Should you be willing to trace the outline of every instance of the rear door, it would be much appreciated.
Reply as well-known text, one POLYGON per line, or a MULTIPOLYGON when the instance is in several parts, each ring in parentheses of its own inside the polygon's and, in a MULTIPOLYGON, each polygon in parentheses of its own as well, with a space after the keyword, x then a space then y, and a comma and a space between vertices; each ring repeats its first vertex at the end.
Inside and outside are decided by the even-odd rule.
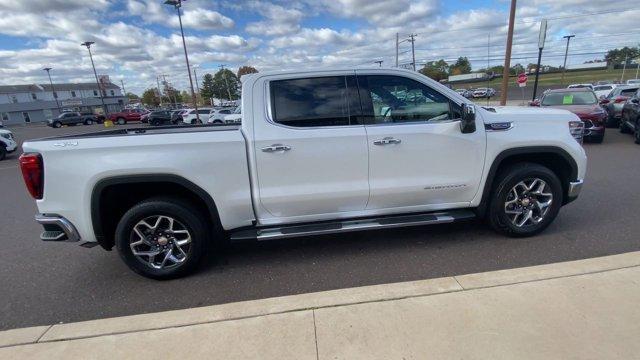
POLYGON ((480 182, 484 162, 486 135, 480 119, 476 120, 479 124, 475 133, 463 134, 460 129, 461 106, 442 93, 420 81, 420 77, 365 74, 357 74, 368 137, 370 198, 366 209, 386 209, 427 210, 468 205, 476 193, 480 182))
POLYGON ((334 76, 328 76, 267 81, 265 85, 269 104, 263 118, 254 118, 254 147, 260 206, 257 210, 259 219, 264 223, 275 223, 287 220, 311 221, 339 217, 337 214, 364 210, 369 196, 368 177, 368 153, 365 130, 360 118, 360 108, 355 77, 338 74, 334 76))

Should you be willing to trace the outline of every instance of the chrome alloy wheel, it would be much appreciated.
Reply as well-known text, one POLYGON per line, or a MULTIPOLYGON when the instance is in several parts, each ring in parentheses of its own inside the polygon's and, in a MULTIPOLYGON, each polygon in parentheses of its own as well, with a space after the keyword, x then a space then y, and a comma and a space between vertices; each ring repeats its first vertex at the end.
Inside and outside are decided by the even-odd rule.
POLYGON ((550 187, 544 180, 537 178, 533 178, 524 180, 518 183, 509 191, 504 207, 507 216, 515 227, 521 228, 528 225, 536 225, 543 221, 550 208, 553 201, 553 195, 550 187))
POLYGON ((168 269, 176 267, 183 263, 189 257, 191 246, 191 235, 188 229, 181 223, 172 217, 156 215, 147 217, 140 221, 133 227, 130 238, 130 248, 133 254, 138 260, 154 269, 168 269))

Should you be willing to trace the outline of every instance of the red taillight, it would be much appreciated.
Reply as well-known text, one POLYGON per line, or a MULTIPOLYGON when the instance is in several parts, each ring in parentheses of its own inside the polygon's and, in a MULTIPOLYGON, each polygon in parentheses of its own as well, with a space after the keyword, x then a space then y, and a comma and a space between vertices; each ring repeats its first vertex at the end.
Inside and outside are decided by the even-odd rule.
POLYGON ((19 161, 20 166, 24 181, 28 191, 34 199, 42 199, 44 187, 44 174, 42 158, 40 154, 36 153, 25 153, 20 156, 19 161))
POLYGON ((622 103, 627 101, 628 99, 628 97, 620 96, 616 98, 615 98, 614 102, 617 103, 622 103))

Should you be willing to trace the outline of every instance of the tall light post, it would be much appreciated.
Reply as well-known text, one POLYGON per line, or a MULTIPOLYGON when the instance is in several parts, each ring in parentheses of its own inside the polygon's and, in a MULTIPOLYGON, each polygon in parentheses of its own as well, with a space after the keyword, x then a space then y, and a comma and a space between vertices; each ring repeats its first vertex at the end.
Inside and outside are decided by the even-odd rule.
POLYGON ((107 114, 107 108, 105 104, 102 91, 95 67, 95 66, 90 48, 95 42, 86 41, 80 45, 83 46, 87 47, 89 54, 94 74, 97 86, 98 86, 98 90, 103 109, 104 115, 106 118, 107 114))
POLYGON ((51 87, 53 96, 55 100, 57 109, 58 109, 59 113, 61 113, 61 109, 59 104, 57 94, 54 87, 51 77, 50 72, 52 69, 51 67, 47 67, 43 69, 43 70, 47 72, 51 87))
POLYGON ((164 5, 165 4, 174 6, 178 14, 180 29, 181 33, 186 64, 189 78, 192 100, 194 107, 196 111, 197 122, 202 123, 199 116, 197 102, 194 90, 193 82, 189 62, 186 44, 181 18, 181 14, 180 9, 182 2, 182 0, 168 0, 164 1, 164 5))
POLYGON ((507 42, 505 52, 505 56, 503 74, 502 82, 501 87, 501 92, 500 105, 502 106, 506 105, 508 93, 508 89, 510 69, 510 65, 512 49, 514 28, 515 22, 517 0, 511 0, 509 22, 508 27, 507 42))
POLYGON ((561 80, 561 85, 564 85, 564 83, 566 68, 568 55, 568 51, 571 37, 572 38, 576 36, 574 35, 566 35, 568 36, 563 36, 563 38, 567 39, 565 55, 564 60, 563 70, 561 80))

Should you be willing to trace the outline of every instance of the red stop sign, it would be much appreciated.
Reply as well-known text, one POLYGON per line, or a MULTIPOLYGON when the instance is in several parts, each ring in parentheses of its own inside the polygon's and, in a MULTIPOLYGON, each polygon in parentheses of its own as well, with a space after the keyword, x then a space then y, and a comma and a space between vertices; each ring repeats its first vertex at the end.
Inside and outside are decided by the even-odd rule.
POLYGON ((527 82, 528 78, 526 74, 522 73, 523 74, 519 74, 517 79, 517 83, 522 84, 527 82))

